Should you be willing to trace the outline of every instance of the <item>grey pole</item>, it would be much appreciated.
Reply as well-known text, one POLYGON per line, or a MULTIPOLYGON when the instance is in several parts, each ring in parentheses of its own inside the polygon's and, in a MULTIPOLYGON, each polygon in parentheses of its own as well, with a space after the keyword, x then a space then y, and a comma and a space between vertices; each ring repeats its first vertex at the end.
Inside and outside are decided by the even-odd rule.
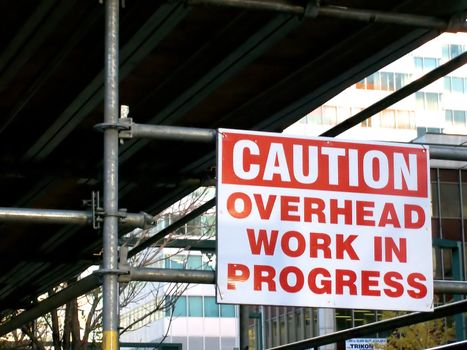
POLYGON ((119 303, 118 266, 118 150, 119 138, 117 126, 119 117, 118 83, 119 45, 119 0, 105 0, 105 66, 104 123, 111 126, 104 131, 104 170, 103 179, 104 183, 103 194, 104 215, 103 236, 103 306, 103 337, 102 350, 118 350, 118 342, 119 303))
POLYGON ((249 337, 248 333, 249 323, 249 309, 248 305, 240 305, 239 310, 240 315, 239 316, 239 322, 240 344, 240 350, 248 350, 249 348, 249 337))
MULTIPOLYGON (((87 225, 92 224, 93 218, 93 213, 89 211, 65 210, 53 209, 17 208, 8 208, 0 207, 0 222, 19 222, 32 223, 55 224, 64 224, 87 225)), ((126 227, 132 227, 145 228, 154 225, 154 218, 146 213, 133 213, 121 212, 120 224, 126 227)))
POLYGON ((208 129, 189 127, 171 126, 130 123, 129 125, 130 129, 120 131, 120 138, 151 138, 161 140, 183 141, 188 142, 215 143, 217 133, 215 129, 208 129))
POLYGON ((401 25, 442 30, 446 30, 454 32, 459 31, 463 32, 467 30, 467 26, 461 14, 450 21, 436 17, 419 15, 406 13, 401 13, 385 11, 378 11, 362 9, 356 9, 338 6, 325 6, 314 4, 310 1, 310 5, 306 7, 289 1, 242 0, 187 0, 188 5, 207 5, 238 8, 253 10, 260 10, 284 13, 311 18, 324 16, 371 23, 375 22, 380 23, 401 25))

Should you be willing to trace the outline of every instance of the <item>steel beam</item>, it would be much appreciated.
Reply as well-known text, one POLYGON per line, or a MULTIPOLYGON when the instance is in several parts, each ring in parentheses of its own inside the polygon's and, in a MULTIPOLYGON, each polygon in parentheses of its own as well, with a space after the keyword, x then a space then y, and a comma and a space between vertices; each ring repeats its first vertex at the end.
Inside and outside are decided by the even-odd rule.
POLYGON ((424 313, 420 312, 413 313, 356 327, 336 332, 329 334, 308 339, 272 348, 269 350, 298 350, 314 348, 325 345, 347 340, 352 338, 365 336, 379 332, 392 330, 397 328, 444 317, 460 313, 467 311, 467 299, 461 301, 447 304, 435 308, 433 312, 428 312, 424 313))
MULTIPOLYGON (((93 219, 93 215, 91 211, 60 210, 52 209, 42 209, 20 208, 4 208, 0 207, 0 222, 19 222, 32 223, 55 224, 64 224, 87 225, 92 224, 93 219)), ((133 213, 119 212, 119 223, 127 227, 131 227, 146 228, 153 225, 154 221, 153 217, 145 213, 133 213)))
MULTIPOLYGON (((258 57, 275 43, 301 24, 301 19, 283 15, 279 15, 274 18, 249 37, 243 44, 237 47, 202 77, 148 121, 151 124, 172 124, 182 115, 188 112, 197 105, 201 101, 212 93, 220 85, 258 57)), ((147 140, 139 140, 122 147, 120 160, 124 162, 147 144, 147 140)))
MULTIPOLYGON (((91 82, 56 119, 56 120, 44 133, 29 149, 23 156, 23 160, 27 161, 33 159, 45 159, 73 130, 84 118, 102 102, 103 92, 103 85, 104 71, 102 71, 91 82)), ((119 77, 122 79, 133 70, 135 66, 141 62, 172 30, 191 10, 182 4, 170 3, 164 3, 158 9, 141 27, 121 50, 121 64, 119 77)))
POLYGON ((320 136, 325 136, 332 137, 336 136, 358 124, 377 113, 378 113, 399 101, 427 86, 442 77, 461 67, 467 63, 467 52, 465 52, 454 58, 442 65, 434 69, 423 76, 382 99, 353 116, 336 125, 322 134, 320 136))
POLYGON ((462 16, 455 16, 454 21, 448 21, 437 17, 395 12, 360 9, 354 9, 346 7, 329 5, 327 6, 320 6, 311 2, 309 6, 301 6, 291 2, 286 1, 244 0, 187 0, 188 4, 193 6, 200 5, 210 5, 226 7, 241 8, 249 10, 260 10, 276 12, 311 18, 320 17, 329 17, 360 21, 371 23, 375 22, 380 23, 401 25, 442 30, 457 31, 467 31, 467 25, 462 20, 462 16))

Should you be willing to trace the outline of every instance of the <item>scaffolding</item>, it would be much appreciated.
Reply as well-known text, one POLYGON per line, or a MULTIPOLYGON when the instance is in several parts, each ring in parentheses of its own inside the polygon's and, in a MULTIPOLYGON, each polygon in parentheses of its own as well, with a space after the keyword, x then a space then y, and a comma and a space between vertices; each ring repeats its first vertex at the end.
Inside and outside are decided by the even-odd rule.
MULTIPOLYGON (((134 123, 131 118, 119 118, 119 0, 105 0, 105 75, 104 122, 95 126, 103 133, 104 144, 103 195, 103 208, 99 208, 99 200, 93 200, 92 210, 85 211, 15 208, 0 208, 0 222, 19 222, 56 224, 91 225, 95 228, 103 227, 103 261, 100 269, 22 313, 0 326, 0 334, 5 334, 67 302, 103 285, 103 350, 118 350, 118 284, 133 281, 172 282, 207 284, 215 284, 215 273, 211 271, 135 268, 122 263, 118 242, 118 226, 145 228, 154 226, 154 218, 146 213, 129 213, 118 208, 119 141, 135 138, 142 138, 215 144, 217 131, 212 129, 140 124, 134 123)), ((186 0, 189 6, 209 5, 234 7, 252 10, 265 10, 312 18, 319 16, 329 16, 360 21, 389 23, 450 31, 467 31, 465 19, 461 16, 456 16, 448 21, 432 17, 398 13, 390 13, 325 6, 312 2, 306 7, 289 3, 259 0, 186 0)), ((354 337, 459 313, 467 309, 467 301, 464 300, 435 308, 434 313, 415 313, 274 348, 279 349, 304 349, 333 343, 354 337)), ((334 137, 460 67, 467 63, 467 53, 464 53, 411 83, 324 133, 322 136, 334 137)), ((131 257, 151 246, 170 233, 215 205, 215 199, 212 199, 127 252, 126 257, 131 257)), ((430 158, 435 159, 467 161, 467 151, 462 147, 432 145, 430 149, 430 158)), ((467 281, 434 281, 435 293, 467 294, 467 281)), ((248 348, 248 306, 240 306, 240 349, 248 348)))

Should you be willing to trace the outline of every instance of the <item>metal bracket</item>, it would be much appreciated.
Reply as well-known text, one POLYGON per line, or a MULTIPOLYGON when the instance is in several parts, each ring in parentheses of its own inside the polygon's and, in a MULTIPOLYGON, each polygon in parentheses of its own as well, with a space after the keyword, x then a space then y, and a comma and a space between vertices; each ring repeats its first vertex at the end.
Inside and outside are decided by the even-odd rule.
MULTIPOLYGON (((99 191, 93 191, 91 200, 87 200, 83 201, 84 205, 91 207, 92 213, 92 225, 93 229, 97 230, 101 228, 104 220, 104 217, 108 216, 119 217, 119 224, 124 224, 127 217, 127 209, 123 208, 117 212, 111 213, 106 213, 103 207, 101 206, 100 195, 99 191)), ((147 219, 145 216, 145 220, 148 220, 148 225, 152 227, 151 222, 149 219, 150 216, 147 213, 147 219)))
POLYGON ((305 8, 303 16, 305 18, 313 18, 317 17, 319 12, 320 0, 309 0, 305 8))
POLYGON ((121 118, 120 120, 120 124, 122 127, 119 132, 119 135, 120 139, 131 139, 133 136, 132 131, 133 119, 131 118, 126 118, 121 118))

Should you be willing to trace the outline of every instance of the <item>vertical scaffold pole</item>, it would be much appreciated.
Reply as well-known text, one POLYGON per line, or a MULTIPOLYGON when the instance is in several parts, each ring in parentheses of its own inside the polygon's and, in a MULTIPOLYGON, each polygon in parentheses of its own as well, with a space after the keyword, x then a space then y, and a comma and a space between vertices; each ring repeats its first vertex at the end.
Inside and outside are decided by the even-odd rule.
POLYGON ((118 193, 118 151, 119 139, 117 126, 119 115, 118 83, 119 45, 119 0, 105 0, 105 79, 104 114, 104 123, 110 126, 104 130, 104 169, 103 178, 104 186, 103 191, 104 209, 105 213, 103 227, 103 294, 103 341, 102 346, 103 350, 118 350, 118 344, 119 301, 118 284, 118 193))
POLYGON ((240 337, 240 350, 248 350, 249 348, 249 336, 248 332, 249 326, 249 307, 246 305, 240 305, 239 310, 239 321, 240 327, 239 325, 240 337))

